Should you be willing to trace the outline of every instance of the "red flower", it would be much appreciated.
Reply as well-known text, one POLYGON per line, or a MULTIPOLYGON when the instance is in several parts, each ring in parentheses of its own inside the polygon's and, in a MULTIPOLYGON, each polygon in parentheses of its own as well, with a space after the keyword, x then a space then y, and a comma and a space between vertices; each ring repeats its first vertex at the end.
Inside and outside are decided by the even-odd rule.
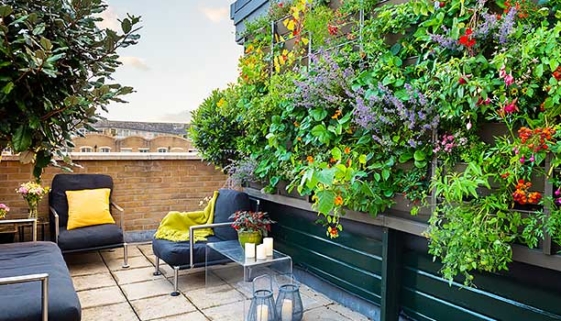
POLYGON ((332 25, 328 25, 328 31, 330 35, 334 36, 338 34, 339 30, 337 26, 332 25))
POLYGON ((473 40, 472 34, 473 32, 471 28, 467 28, 463 36, 460 37, 459 42, 461 44, 469 48, 475 45, 476 42, 474 38, 473 40))

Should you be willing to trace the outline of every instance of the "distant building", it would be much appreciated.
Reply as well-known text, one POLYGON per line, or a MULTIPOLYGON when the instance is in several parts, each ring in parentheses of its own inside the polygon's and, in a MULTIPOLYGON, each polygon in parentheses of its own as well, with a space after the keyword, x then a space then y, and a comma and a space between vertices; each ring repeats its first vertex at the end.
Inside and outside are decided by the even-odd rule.
POLYGON ((192 152, 196 151, 187 137, 188 124, 182 123, 164 123, 142 122, 116 121, 104 120, 92 125, 97 130, 94 132, 82 130, 83 137, 79 136, 72 138, 75 148, 67 152, 130 152, 153 153, 182 152, 192 152))

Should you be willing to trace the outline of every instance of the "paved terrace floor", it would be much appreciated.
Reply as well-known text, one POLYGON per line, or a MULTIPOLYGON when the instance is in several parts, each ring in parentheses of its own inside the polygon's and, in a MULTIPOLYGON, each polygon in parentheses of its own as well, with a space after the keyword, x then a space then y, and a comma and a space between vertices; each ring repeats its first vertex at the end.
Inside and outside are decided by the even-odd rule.
MULTIPOLYGON (((181 271, 179 279, 180 295, 175 297, 169 296, 173 289, 172 280, 172 271, 169 266, 161 265, 161 269, 164 273, 160 276, 153 276, 154 268, 154 258, 150 244, 130 244, 129 249, 129 260, 130 268, 126 269, 121 268, 123 249, 67 255, 65 257, 82 306, 82 321, 136 321, 143 320, 176 321, 180 320, 197 321, 209 320, 226 321, 243 321, 244 310, 248 308, 251 296, 251 283, 242 283, 243 275, 241 268, 234 265, 228 265, 218 268, 216 274, 220 276, 219 282, 211 281, 212 286, 205 286, 205 268, 181 271)), ((304 285, 300 288, 304 309, 304 320, 365 321, 369 319, 334 302, 304 285)))

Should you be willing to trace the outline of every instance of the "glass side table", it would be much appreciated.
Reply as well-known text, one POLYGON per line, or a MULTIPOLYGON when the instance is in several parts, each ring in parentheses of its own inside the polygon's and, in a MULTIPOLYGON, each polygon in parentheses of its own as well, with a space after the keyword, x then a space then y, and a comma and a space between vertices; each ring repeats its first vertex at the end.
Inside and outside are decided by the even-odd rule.
POLYGON ((257 276, 273 271, 279 274, 292 274, 292 258, 289 256, 276 250, 273 251, 273 256, 269 256, 263 260, 258 260, 254 258, 250 259, 245 257, 245 251, 237 240, 230 240, 221 242, 207 243, 206 247, 205 266, 205 273, 208 279, 210 265, 208 263, 210 258, 214 256, 218 253, 243 267, 244 276, 243 277, 244 282, 250 282, 257 276))

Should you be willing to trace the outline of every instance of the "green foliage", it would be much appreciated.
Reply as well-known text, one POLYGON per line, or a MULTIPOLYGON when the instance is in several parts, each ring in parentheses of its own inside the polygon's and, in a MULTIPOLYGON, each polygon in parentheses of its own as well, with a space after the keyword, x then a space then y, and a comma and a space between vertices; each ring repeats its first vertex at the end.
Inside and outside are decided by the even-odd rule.
POLYGON ((59 151, 61 147, 71 147, 71 137, 81 128, 88 128, 99 119, 98 108, 105 110, 109 102, 123 102, 121 96, 131 93, 133 89, 113 82, 111 76, 119 64, 117 50, 137 43, 139 17, 129 15, 121 21, 122 34, 110 29, 100 30, 95 24, 101 20, 98 15, 108 7, 101 0, 77 1, 60 0, 27 1, 5 0, 0 7, 0 150, 8 146, 21 155, 20 159, 25 162, 35 162, 34 175, 39 178, 44 167, 51 163, 56 164, 52 159, 54 155, 64 156, 59 151))
POLYGON ((232 113, 232 104, 236 103, 236 98, 233 89, 222 90, 214 90, 211 94, 211 96, 205 99, 198 109, 192 112, 192 116, 191 125, 189 129, 189 136, 201 154, 203 159, 223 168, 229 165, 240 157, 237 148, 237 141, 242 135, 242 128, 236 120, 236 114, 232 113))
MULTIPOLYGON (((329 237, 336 238, 342 230, 341 217, 348 210, 360 211, 375 216, 391 207, 397 194, 401 194, 414 204, 411 214, 415 215, 420 207, 435 208, 426 235, 429 239, 429 252, 443 263, 442 273, 449 281, 461 275, 465 284, 472 285, 474 271, 496 272, 508 269, 514 241, 536 247, 548 232, 557 243, 561 242, 561 181, 558 177, 561 164, 561 27, 560 0, 543 2, 539 8, 532 1, 488 2, 475 0, 411 1, 397 5, 381 5, 374 1, 345 1, 342 10, 332 11, 318 2, 313 5, 301 0, 293 3, 289 14, 285 7, 273 8, 289 15, 281 16, 294 37, 311 34, 313 52, 308 64, 298 65, 304 40, 297 50, 274 50, 274 55, 261 54, 269 44, 252 40, 246 48, 251 52, 239 60, 242 75, 235 86, 237 94, 236 114, 245 129, 237 144, 238 151, 256 164, 254 173, 272 188, 281 180, 290 181, 289 189, 296 188, 301 195, 312 195, 313 205, 329 237), (340 26, 362 9, 366 11, 364 24, 339 39, 340 26), (544 195, 543 180, 554 183, 555 195, 544 195), (491 126, 495 133, 483 134, 491 126)), ((262 29, 271 21, 263 18, 262 29)))

